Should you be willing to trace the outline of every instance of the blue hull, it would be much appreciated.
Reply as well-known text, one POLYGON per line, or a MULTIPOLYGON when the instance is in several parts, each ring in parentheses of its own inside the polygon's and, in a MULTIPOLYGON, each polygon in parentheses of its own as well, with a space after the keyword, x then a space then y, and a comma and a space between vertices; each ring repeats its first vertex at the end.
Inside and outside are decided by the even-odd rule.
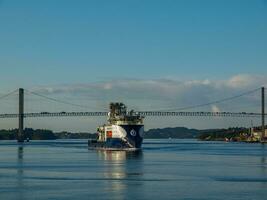
POLYGON ((95 140, 89 140, 88 142, 88 146, 89 148, 102 149, 112 149, 116 150, 131 149, 141 149, 143 140, 142 136, 140 134, 140 129, 144 126, 142 125, 121 125, 121 127, 125 130, 127 134, 125 138, 106 138, 108 139, 104 142, 102 142, 95 140))

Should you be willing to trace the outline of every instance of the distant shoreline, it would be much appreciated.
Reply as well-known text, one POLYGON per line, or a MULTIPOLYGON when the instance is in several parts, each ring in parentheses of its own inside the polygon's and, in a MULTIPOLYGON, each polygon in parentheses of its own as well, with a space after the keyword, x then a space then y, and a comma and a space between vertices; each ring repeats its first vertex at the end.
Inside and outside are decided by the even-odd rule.
MULTIPOLYGON (((151 129, 145 132, 144 139, 167 139, 171 138, 176 139, 197 139, 205 141, 224 141, 226 138, 230 140, 236 141, 240 140, 244 134, 248 133, 249 129, 236 127, 237 128, 219 129, 211 129, 203 130, 193 129, 189 129, 185 127, 177 127, 171 128, 166 128, 151 129)), ((29 137, 29 140, 44 140, 67 139, 92 139, 97 137, 97 133, 85 133, 87 132, 73 133, 64 131, 62 132, 54 132, 50 130, 44 129, 39 129, 25 128, 24 131, 25 135, 25 139, 29 137)), ((2 129, 0 132, 0 140, 15 140, 17 135, 18 129, 14 129, 6 130, 2 129)))

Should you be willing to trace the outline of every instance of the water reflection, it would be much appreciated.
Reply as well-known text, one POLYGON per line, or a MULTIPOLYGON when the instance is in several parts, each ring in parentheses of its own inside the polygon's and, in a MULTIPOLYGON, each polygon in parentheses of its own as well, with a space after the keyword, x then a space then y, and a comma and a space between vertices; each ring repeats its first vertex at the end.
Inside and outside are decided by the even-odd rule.
POLYGON ((24 149, 23 145, 19 145, 17 151, 17 187, 18 195, 18 199, 24 199, 24 195, 23 188, 24 188, 23 175, 24 171, 23 170, 23 163, 24 149))
POLYGON ((134 183, 134 191, 141 190, 143 182, 139 181, 143 179, 143 151, 98 151, 99 157, 105 161, 107 165, 104 172, 104 177, 109 180, 106 186, 107 190, 111 193, 113 199, 125 199, 129 197, 130 193, 133 193, 133 188, 129 188, 130 185, 129 182, 134 183))
POLYGON ((97 151, 98 155, 98 156, 106 161, 121 161, 138 160, 142 160, 143 154, 143 152, 141 151, 107 151, 99 150, 101 151, 97 151))
POLYGON ((265 144, 262 144, 261 147, 261 160, 262 168, 265 168, 266 161, 265 154, 266 149, 265 148, 265 144))

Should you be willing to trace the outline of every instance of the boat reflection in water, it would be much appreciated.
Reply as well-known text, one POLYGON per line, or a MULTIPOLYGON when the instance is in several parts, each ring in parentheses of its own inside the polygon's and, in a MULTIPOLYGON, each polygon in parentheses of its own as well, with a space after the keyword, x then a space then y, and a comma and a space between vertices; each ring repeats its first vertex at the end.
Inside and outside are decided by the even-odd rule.
MULTIPOLYGON (((106 165, 104 173, 104 178, 111 181, 106 182, 109 184, 105 188, 107 187, 113 199, 123 199, 128 198, 135 192, 138 187, 142 185, 143 173, 143 151, 98 151, 99 157, 104 160, 106 165), (129 188, 129 182, 131 182, 135 185, 135 189, 129 188)), ((142 187, 138 188, 141 189, 142 187)))
POLYGON ((119 161, 117 162, 125 161, 125 162, 133 160, 138 161, 142 160, 143 154, 144 153, 140 150, 141 151, 117 151, 111 150, 113 151, 103 150, 99 150, 98 152, 97 150, 99 157, 107 161, 115 161, 113 162, 119 161))

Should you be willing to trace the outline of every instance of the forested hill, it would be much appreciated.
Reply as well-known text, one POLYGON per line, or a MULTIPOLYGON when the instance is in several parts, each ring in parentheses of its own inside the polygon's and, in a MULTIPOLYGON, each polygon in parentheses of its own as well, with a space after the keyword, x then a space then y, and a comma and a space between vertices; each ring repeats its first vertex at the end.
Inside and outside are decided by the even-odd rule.
POLYGON ((165 128, 151 129, 145 132, 144 137, 145 138, 157 139, 164 138, 182 138, 180 139, 187 138, 196 138, 200 133, 200 131, 196 129, 190 129, 183 127, 176 127, 174 128, 165 128))
MULTIPOLYGON (((190 129, 183 127, 177 127, 173 128, 165 128, 151 129, 145 132, 144 137, 146 139, 176 138, 180 139, 189 138, 197 138, 201 140, 221 140, 227 137, 232 137, 241 133, 247 132, 247 129, 243 128, 213 129, 205 130, 190 129)), ((81 139, 96 138, 98 134, 94 133, 93 134, 84 132, 75 133, 65 132, 54 132, 50 130, 40 129, 25 128, 24 132, 25 134, 25 139, 28 138, 31 140, 43 140, 66 139, 81 139)), ((16 135, 19 129, 11 129, 9 130, 0 130, 0 140, 12 140, 16 139, 16 135)))

